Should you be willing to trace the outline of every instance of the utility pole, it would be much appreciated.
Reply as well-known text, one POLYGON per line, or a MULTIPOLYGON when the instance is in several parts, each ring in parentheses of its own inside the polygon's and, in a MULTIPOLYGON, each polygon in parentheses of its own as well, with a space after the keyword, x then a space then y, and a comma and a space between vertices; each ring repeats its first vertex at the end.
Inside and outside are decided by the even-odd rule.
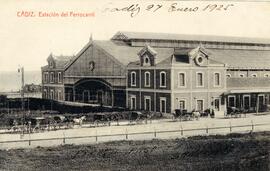
POLYGON ((22 107, 21 105, 22 111, 24 111, 24 67, 21 67, 19 70, 20 73, 21 71, 21 93, 20 91, 21 95, 21 99, 22 105, 21 103, 22 107))

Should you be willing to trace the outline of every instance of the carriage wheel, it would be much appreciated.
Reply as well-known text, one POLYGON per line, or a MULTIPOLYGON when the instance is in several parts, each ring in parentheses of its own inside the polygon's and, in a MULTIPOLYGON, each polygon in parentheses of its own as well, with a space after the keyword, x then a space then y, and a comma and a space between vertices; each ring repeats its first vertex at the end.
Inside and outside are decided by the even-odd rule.
POLYGON ((99 125, 99 120, 95 120, 97 121, 94 121, 94 125, 97 126, 99 125))

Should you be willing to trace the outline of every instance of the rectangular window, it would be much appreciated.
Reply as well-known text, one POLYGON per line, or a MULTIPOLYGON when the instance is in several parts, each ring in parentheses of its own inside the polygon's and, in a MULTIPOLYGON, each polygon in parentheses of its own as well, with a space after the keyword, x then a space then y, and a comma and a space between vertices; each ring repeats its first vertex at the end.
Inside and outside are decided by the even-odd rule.
POLYGON ((50 83, 53 83, 54 81, 54 73, 52 71, 50 74, 50 83))
POLYGON ((198 87, 202 87, 203 85, 203 73, 197 73, 196 82, 198 83, 196 84, 198 87))
POLYGON ((220 73, 215 73, 214 76, 214 86, 220 86, 220 73))
POLYGON ((161 73, 160 71, 160 87, 166 87, 166 74, 163 70, 161 73))
POLYGON ((133 96, 131 98, 130 104, 131 102, 130 107, 131 110, 136 110, 136 98, 137 97, 133 96))
POLYGON ((145 72, 145 87, 150 87, 150 72, 145 72))
POLYGON ((144 99, 144 110, 147 111, 151 111, 151 97, 150 96, 146 96, 144 99))
POLYGON ((166 113, 166 98, 164 97, 162 98, 160 98, 160 112, 162 113, 166 113))
POLYGON ((235 107, 236 103, 235 98, 235 96, 228 96, 228 107, 235 107))
POLYGON ((58 72, 58 83, 61 83, 62 81, 62 77, 61 74, 62 76, 61 72, 58 72))
POLYGON ((185 73, 179 73, 178 76, 178 87, 185 87, 186 86, 186 82, 185 73))
POLYGON ((48 73, 46 71, 44 74, 44 83, 48 83, 49 79, 48 81, 48 73))
POLYGON ((179 109, 183 109, 182 110, 186 109, 186 107, 185 100, 180 100, 179 103, 179 109))
POLYGON ((134 72, 131 72, 131 86, 136 86, 136 72, 132 71, 134 72))
POLYGON ((197 100, 196 106, 196 110, 199 111, 203 111, 203 109, 204 111, 203 100, 197 100))

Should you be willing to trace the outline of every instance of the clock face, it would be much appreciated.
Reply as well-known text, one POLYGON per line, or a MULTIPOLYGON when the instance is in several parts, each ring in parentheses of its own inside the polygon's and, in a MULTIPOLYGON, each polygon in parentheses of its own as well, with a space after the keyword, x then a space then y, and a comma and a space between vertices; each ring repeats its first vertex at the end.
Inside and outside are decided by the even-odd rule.
POLYGON ((95 65, 94 61, 90 61, 89 63, 89 67, 90 71, 93 71, 95 69, 95 65))

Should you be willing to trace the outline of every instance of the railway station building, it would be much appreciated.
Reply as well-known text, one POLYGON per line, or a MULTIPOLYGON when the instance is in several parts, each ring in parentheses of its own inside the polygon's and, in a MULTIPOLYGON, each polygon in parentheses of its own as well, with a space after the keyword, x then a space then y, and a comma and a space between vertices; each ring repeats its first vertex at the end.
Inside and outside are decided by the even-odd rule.
POLYGON ((253 39, 228 37, 150 33, 124 32, 118 32, 109 40, 91 40, 74 56, 55 56, 51 54, 47 59, 48 65, 42 67, 42 80, 43 98, 47 98, 64 101, 69 101, 112 106, 125 107, 134 110, 145 110, 166 113, 171 113, 176 109, 197 110, 202 111, 209 108, 213 109, 218 113, 222 113, 226 112, 227 107, 235 107, 247 110, 251 112, 258 112, 265 111, 269 103, 270 93, 270 41, 262 39, 253 39))

